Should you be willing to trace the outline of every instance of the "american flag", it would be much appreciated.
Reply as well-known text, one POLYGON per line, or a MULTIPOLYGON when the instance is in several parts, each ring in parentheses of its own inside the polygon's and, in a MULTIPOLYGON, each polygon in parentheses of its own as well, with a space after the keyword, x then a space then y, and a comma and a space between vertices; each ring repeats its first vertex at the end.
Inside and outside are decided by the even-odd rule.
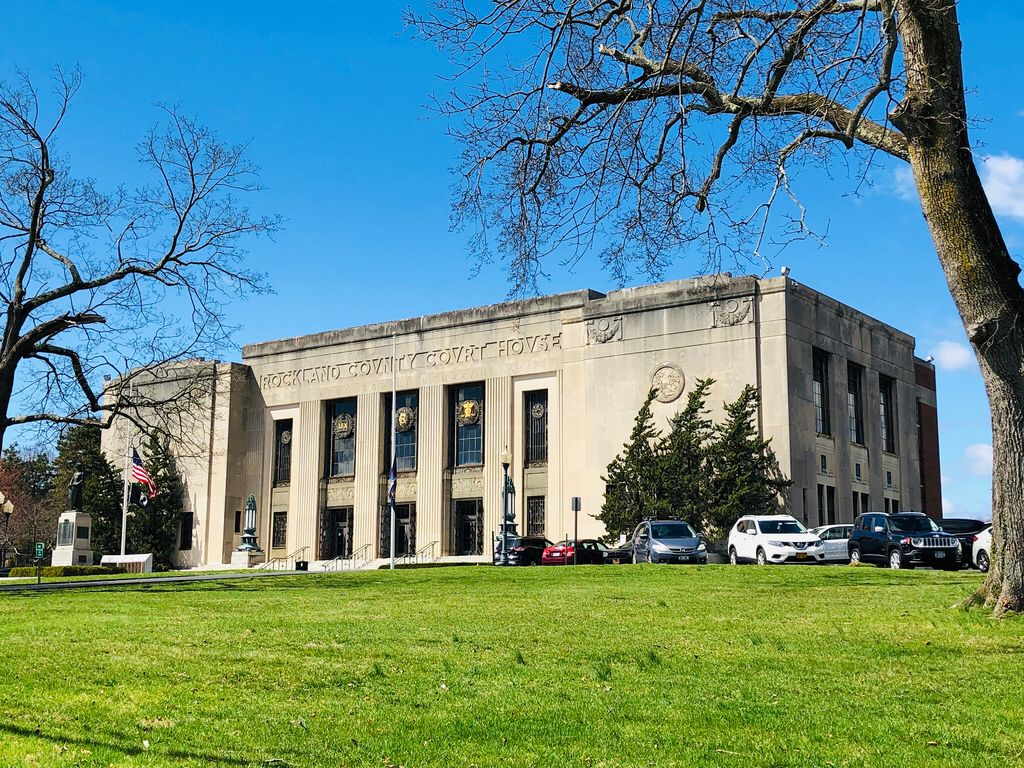
POLYGON ((389 473, 389 477, 388 496, 390 508, 394 511, 395 505, 397 478, 397 473, 396 458, 394 458, 389 473))
POLYGON ((133 454, 131 470, 131 481, 141 483, 147 486, 149 496, 154 498, 157 494, 157 487, 148 472, 145 468, 137 450, 133 447, 133 454))

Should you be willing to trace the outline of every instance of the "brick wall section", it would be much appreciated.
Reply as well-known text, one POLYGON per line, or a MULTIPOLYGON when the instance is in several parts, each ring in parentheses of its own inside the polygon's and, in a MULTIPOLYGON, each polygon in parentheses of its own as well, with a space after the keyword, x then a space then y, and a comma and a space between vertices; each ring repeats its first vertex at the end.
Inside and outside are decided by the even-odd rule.
MULTIPOLYGON (((937 412, 936 406, 923 402, 919 399, 917 403, 918 419, 918 444, 921 473, 921 487, 922 511, 934 519, 942 518, 941 478, 939 452, 937 412)), ((926 362, 915 360, 915 378, 918 386, 933 393, 936 388, 934 367, 926 362)))

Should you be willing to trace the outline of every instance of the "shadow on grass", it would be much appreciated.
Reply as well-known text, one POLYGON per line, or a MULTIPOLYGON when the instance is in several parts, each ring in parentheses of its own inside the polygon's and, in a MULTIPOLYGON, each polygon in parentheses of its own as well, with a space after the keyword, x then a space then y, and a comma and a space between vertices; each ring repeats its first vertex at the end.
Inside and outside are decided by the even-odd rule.
POLYGON ((177 750, 163 750, 156 746, 146 750, 142 746, 134 747, 118 743, 91 738, 51 735, 38 728, 31 728, 0 722, 0 732, 32 739, 38 739, 61 745, 68 744, 95 749, 107 749, 129 756, 135 757, 143 754, 162 755, 172 758, 197 760, 214 765, 230 765, 247 766, 266 762, 256 757, 238 758, 215 754, 177 750))

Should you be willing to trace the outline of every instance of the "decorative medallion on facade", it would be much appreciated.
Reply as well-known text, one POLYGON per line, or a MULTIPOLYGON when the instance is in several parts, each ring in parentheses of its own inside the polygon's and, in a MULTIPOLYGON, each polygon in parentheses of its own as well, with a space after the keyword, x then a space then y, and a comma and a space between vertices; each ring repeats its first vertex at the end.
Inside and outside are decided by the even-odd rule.
POLYGON ((280 440, 283 445, 289 445, 292 439, 292 434, 290 430, 285 430, 281 432, 280 440))
POLYGON ((735 326, 747 319, 752 307, 752 299, 748 297, 740 299, 728 299, 722 302, 713 302, 710 306, 712 313, 712 327, 735 326))
POLYGON ((663 365, 656 370, 652 378, 652 388, 656 390, 655 398, 660 402, 665 403, 673 402, 680 397, 685 385, 685 378, 681 370, 673 365, 663 365))
POLYGON ((335 418, 333 424, 333 431, 335 436, 339 438, 344 439, 351 437, 354 433, 355 429, 355 416, 349 413, 342 413, 335 418))
POLYGON ((540 402, 533 403, 531 410, 531 415, 533 419, 541 419, 545 416, 546 412, 546 408, 544 404, 540 402))
POLYGON ((622 318, 620 317, 594 319, 587 322, 587 344, 603 344, 611 341, 622 340, 622 318))
POLYGON ((481 406, 480 401, 473 399, 459 401, 457 404, 456 413, 457 422, 461 426, 470 426, 479 423, 481 412, 481 406))
POLYGON ((398 409, 396 415, 396 428, 398 432, 407 432, 415 427, 416 419, 416 413, 414 409, 408 406, 403 406, 398 409))

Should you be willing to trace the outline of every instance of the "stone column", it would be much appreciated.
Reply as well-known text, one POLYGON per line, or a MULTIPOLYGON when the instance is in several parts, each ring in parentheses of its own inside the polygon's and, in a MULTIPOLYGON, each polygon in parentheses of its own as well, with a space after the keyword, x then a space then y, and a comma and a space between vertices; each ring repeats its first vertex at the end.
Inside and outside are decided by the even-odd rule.
POLYGON ((382 437, 383 433, 381 393, 361 393, 357 398, 355 500, 353 516, 353 550, 371 544, 371 556, 378 556, 379 523, 381 475, 385 468, 382 458, 382 437))
POLYGON ((423 546, 434 541, 438 542, 436 551, 439 555, 442 551, 445 514, 443 507, 443 478, 445 466, 445 387, 439 384, 425 386, 419 389, 418 410, 418 439, 416 512, 417 516, 417 547, 423 546))
POLYGON ((323 406, 320 400, 300 402, 298 423, 293 426, 295 443, 293 447, 292 460, 290 505, 288 520, 288 546, 289 554, 303 547, 308 547, 305 559, 312 560, 316 558, 320 499, 319 489, 323 468, 323 406))
MULTIPOLYGON (((508 376, 485 379, 484 426, 484 535, 485 539, 484 554, 490 554, 493 543, 488 537, 500 529, 501 523, 503 473, 499 457, 506 447, 513 456, 522 450, 521 446, 514 445, 511 435, 512 413, 511 380, 508 376)), ((523 490, 517 486, 517 494, 523 490)))

